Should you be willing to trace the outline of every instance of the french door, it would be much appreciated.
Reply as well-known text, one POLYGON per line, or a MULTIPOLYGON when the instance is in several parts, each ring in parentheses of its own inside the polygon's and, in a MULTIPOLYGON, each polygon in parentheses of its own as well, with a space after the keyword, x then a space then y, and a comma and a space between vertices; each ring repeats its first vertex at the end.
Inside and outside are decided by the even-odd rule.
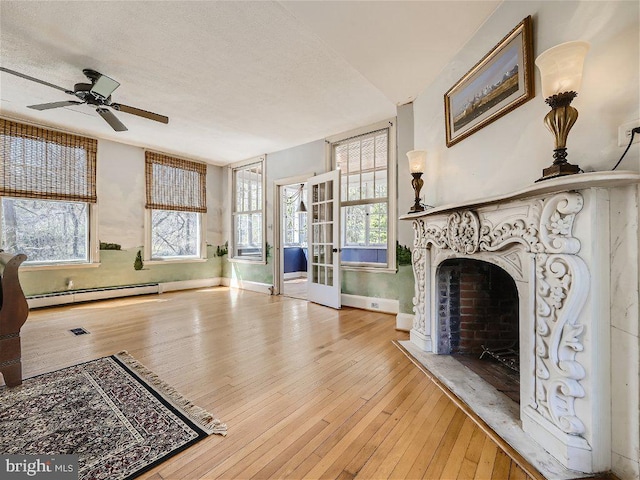
POLYGON ((337 309, 341 308, 340 253, 340 204, 339 200, 340 186, 340 170, 333 171, 313 177, 308 180, 308 210, 309 214, 308 229, 308 300, 337 309))

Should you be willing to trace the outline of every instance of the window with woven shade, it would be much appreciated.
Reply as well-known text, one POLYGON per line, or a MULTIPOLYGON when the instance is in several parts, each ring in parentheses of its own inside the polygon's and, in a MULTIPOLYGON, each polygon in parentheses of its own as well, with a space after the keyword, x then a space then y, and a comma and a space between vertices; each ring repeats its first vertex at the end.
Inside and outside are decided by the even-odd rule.
POLYGON ((203 230, 204 214, 207 210, 206 205, 206 164, 191 161, 153 152, 146 152, 145 166, 146 180, 146 207, 149 214, 148 242, 145 257, 149 260, 156 260, 195 258, 204 258, 205 251, 203 230))
POLYGON ((0 118, 0 162, 1 232, 0 239, 1 247, 7 251, 26 253, 29 264, 89 263, 91 259, 90 241, 95 235, 91 236, 90 207, 96 203, 96 164, 97 140, 7 120, 0 118))

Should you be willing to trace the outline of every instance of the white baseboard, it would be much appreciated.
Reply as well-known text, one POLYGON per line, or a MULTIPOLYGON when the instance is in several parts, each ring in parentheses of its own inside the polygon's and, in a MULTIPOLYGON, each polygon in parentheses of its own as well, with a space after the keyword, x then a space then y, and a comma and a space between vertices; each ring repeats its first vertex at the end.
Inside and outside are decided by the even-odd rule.
POLYGON ((341 301, 342 305, 362 309, 387 313, 397 314, 399 310, 399 304, 398 300, 361 296, 357 295, 343 294, 341 296, 341 301))
POLYGON ((144 285, 134 285, 118 287, 110 287, 80 290, 74 291, 66 291, 49 294, 37 295, 27 298, 27 303, 30 309, 83 302, 149 294, 157 294, 160 290, 159 284, 146 284, 144 285))
POLYGON ((169 282, 160 283, 160 293, 172 291, 192 289, 200 288, 204 288, 222 285, 222 279, 219 277, 213 277, 215 278, 200 279, 179 281, 169 282))
POLYGON ((220 276, 215 278, 168 282, 156 284, 99 288, 56 293, 44 295, 36 295, 26 300, 30 309, 52 306, 63 305, 96 300, 102 300, 148 294, 155 294, 172 291, 218 286, 222 284, 220 276))
POLYGON ((228 287, 241 289, 248 290, 269 295, 273 295, 273 285, 259 282, 246 281, 224 277, 221 277, 221 284, 228 287))
POLYGON ((398 313, 396 317, 396 328, 397 330, 409 332, 413 327, 414 315, 405 313, 398 313))

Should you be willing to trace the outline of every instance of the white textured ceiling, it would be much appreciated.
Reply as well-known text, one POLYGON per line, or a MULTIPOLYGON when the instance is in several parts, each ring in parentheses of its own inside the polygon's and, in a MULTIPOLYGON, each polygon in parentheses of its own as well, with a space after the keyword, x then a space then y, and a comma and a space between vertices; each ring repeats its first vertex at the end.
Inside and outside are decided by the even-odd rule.
POLYGON ((5 116, 220 164, 224 164, 291 147, 394 116, 396 105, 410 101, 427 86, 494 10, 501 1, 347 2, 195 1, 0 1, 0 65, 72 90, 74 84, 87 81, 81 69, 92 68, 119 81, 121 85, 113 94, 113 101, 169 116, 168 126, 121 112, 115 114, 130 130, 116 134, 90 106, 84 105, 37 112, 25 106, 74 99, 61 91, 4 73, 0 74, 0 114, 5 116))

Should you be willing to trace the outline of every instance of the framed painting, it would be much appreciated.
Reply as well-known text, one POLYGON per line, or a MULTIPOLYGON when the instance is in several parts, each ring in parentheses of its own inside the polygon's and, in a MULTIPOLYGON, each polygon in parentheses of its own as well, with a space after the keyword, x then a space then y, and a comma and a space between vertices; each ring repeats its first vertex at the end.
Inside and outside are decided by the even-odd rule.
POLYGON ((532 21, 530 15, 523 20, 444 95, 446 131, 446 146, 450 147, 484 127, 534 97, 532 21))

